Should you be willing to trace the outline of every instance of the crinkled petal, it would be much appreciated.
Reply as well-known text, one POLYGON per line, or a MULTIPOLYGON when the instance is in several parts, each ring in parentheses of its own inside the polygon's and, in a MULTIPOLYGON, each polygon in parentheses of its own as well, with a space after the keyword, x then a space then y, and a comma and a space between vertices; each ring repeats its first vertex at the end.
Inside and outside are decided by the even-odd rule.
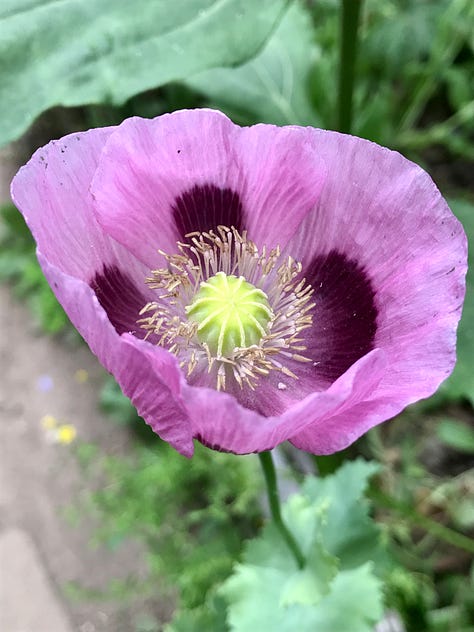
POLYGON ((112 130, 93 130, 86 133, 74 134, 59 141, 54 141, 34 154, 28 165, 22 168, 12 183, 12 197, 25 217, 38 245, 38 258, 49 283, 71 320, 104 366, 115 375, 124 392, 151 422, 154 430, 183 454, 191 456, 193 448, 191 427, 186 413, 172 393, 172 374, 179 376, 176 359, 164 350, 145 343, 156 356, 153 364, 162 368, 160 374, 153 370, 146 370, 150 363, 135 350, 131 341, 141 342, 132 336, 124 337, 118 334, 135 328, 141 300, 149 300, 144 280, 147 270, 120 245, 104 234, 93 213, 89 187, 104 141, 112 130), (141 379, 145 373, 148 377, 146 381, 141 379))
MULTIPOLYGON (((360 401, 364 401, 380 380, 386 368, 386 362, 383 351, 375 350, 362 358, 325 391, 309 395, 301 401, 287 409, 285 413, 276 417, 265 417, 239 404, 235 398, 228 394, 205 388, 195 388, 185 385, 183 392, 183 400, 192 421, 194 435, 204 444, 215 449, 242 454, 267 450, 311 427, 316 427, 323 438, 325 430, 325 420, 337 414, 342 414, 360 401)), ((265 390, 256 396, 271 398, 273 393, 265 390)))
POLYGON ((284 245, 293 234, 307 212, 315 206, 324 180, 324 164, 308 144, 304 130, 297 128, 279 128, 265 125, 241 129, 221 113, 208 110, 178 111, 152 120, 137 118, 126 120, 108 139, 92 184, 97 217, 106 232, 134 253, 136 257, 152 268, 157 266, 159 249, 172 254, 176 251, 176 242, 184 239, 188 232, 213 230, 219 225, 235 226, 239 231, 248 230, 250 238, 268 246, 284 245))
POLYGON ((146 269, 121 246, 104 233, 94 216, 91 196, 89 190, 91 181, 106 141, 115 128, 103 128, 72 134, 38 149, 27 164, 19 170, 12 183, 11 189, 12 199, 22 213, 43 255, 51 263, 68 274, 89 282, 97 272, 110 265, 116 265, 118 261, 122 269, 126 270, 129 277, 138 278, 142 284, 146 269))
POLYGON ((335 415, 330 415, 321 423, 312 424, 292 438, 291 442, 298 448, 319 455, 331 454, 344 449, 350 445, 370 429, 376 425, 397 415, 401 410, 403 406, 395 401, 392 397, 372 399, 372 394, 369 390, 367 399, 362 398, 358 401, 354 401, 352 406, 345 409, 342 413, 338 411, 335 415))
POLYGON ((129 334, 119 335, 110 321, 90 286, 78 279, 67 275, 49 262, 42 253, 38 251, 38 258, 47 279, 74 325, 107 370, 114 375, 124 394, 129 397, 139 413, 162 439, 168 442, 182 454, 189 457, 193 455, 192 427, 186 411, 179 399, 179 388, 180 372, 175 358, 165 350, 140 340, 129 334))
POLYGON ((236 140, 239 163, 245 175, 245 189, 243 193, 244 207, 252 210, 246 217, 245 227, 248 231, 249 237, 261 247, 273 248, 277 246, 284 247, 295 232, 308 212, 314 209, 318 202, 326 177, 326 165, 308 141, 307 129, 297 127, 278 127, 270 125, 258 125, 242 129, 236 140))
POLYGON ((131 119, 117 128, 72 135, 39 150, 15 178, 11 192, 38 242, 39 258, 49 282, 77 328, 154 430, 184 454, 191 455, 193 437, 216 449, 244 453, 267 450, 288 439, 301 448, 316 453, 329 453, 346 447, 369 428, 399 412, 406 405, 433 392, 454 366, 455 333, 462 305, 466 264, 466 240, 460 224, 452 215, 428 175, 400 155, 363 140, 319 130, 262 126, 240 129, 219 113, 197 111, 176 113, 153 120, 131 119), (310 363, 289 362, 300 380, 279 382, 276 372, 243 398, 187 383, 172 354, 137 337, 136 317, 142 303, 153 298, 143 279, 159 260, 158 247, 172 254, 187 232, 214 228, 221 223, 247 231, 258 247, 286 246, 286 253, 303 262, 304 272, 314 289, 313 329, 304 331, 310 363))
MULTIPOLYGON (((194 196, 180 205, 180 197, 199 187, 215 186, 220 190, 238 190, 241 177, 233 155, 233 139, 236 128, 227 117, 217 112, 191 111, 164 115, 152 120, 135 117, 124 121, 110 138, 105 148, 91 187, 94 198, 97 218, 106 232, 129 249, 151 269, 157 266, 159 248, 171 254, 176 252, 176 241, 185 239, 178 229, 182 226, 190 227, 185 215, 190 212, 192 220, 194 196)), ((225 215, 215 217, 221 224, 225 215)))
MULTIPOLYGON (((327 164, 328 174, 317 208, 306 216, 299 230, 286 248, 289 253, 297 253, 303 262, 304 273, 315 289, 314 327, 307 333, 308 355, 319 362, 321 354, 338 359, 331 370, 370 348, 379 346, 386 352, 390 368, 369 400, 376 401, 390 398, 397 412, 409 403, 430 395, 451 372, 455 362, 455 335, 464 297, 467 243, 462 226, 451 212, 428 174, 398 153, 357 138, 319 130, 310 130, 314 149, 327 164), (352 283, 340 283, 351 265, 354 269, 352 283)), ((330 366, 331 361, 320 365, 320 378, 330 366)))
POLYGON ((144 281, 150 270, 118 243, 105 234, 95 217, 89 187, 105 143, 114 128, 107 128, 72 134, 58 141, 53 141, 36 152, 26 166, 21 169, 13 180, 11 190, 14 201, 23 214, 44 257, 51 263, 66 273, 84 281, 93 287, 101 304, 119 333, 132 331, 140 333, 136 323, 140 310, 153 296, 144 281))

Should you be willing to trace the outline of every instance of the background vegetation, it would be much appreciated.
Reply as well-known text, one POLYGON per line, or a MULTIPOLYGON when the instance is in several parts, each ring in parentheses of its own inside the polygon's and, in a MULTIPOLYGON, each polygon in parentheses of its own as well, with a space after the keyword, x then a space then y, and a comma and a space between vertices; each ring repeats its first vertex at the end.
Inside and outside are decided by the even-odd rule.
MULTIPOLYGON (((108 457, 90 444, 75 447, 91 491, 87 498, 69 509, 68 518, 76 523, 85 507, 100 518, 97 539, 114 547, 130 537, 141 539, 147 552, 148 575, 144 580, 111 586, 107 598, 120 600, 137 592, 167 591, 178 607, 167 632, 214 630, 249 631, 258 610, 263 621, 272 621, 275 601, 291 606, 287 620, 279 616, 270 629, 342 632, 368 630, 387 608, 397 612, 409 632, 467 632, 474 629, 474 411, 474 276, 471 268, 464 314, 459 333, 459 361, 454 373, 436 395, 370 433, 349 450, 333 457, 306 458, 285 447, 281 452, 281 467, 300 489, 284 506, 288 522, 313 551, 314 573, 294 577, 284 551, 275 563, 276 535, 265 523, 265 512, 255 458, 216 454, 201 447, 190 464, 148 431, 110 377, 105 378, 101 404, 113 421, 134 427, 137 437, 127 457, 108 457)), ((239 123, 300 124, 336 129, 340 2, 336 0, 296 1, 195 0, 184 4, 142 0, 138 3, 63 1, 60 10, 46 1, 8 1, 0 7, 1 41, 0 145, 26 134, 28 151, 53 137, 78 129, 118 123, 129 115, 153 116, 182 107, 212 106, 221 109, 239 123)), ((356 79, 353 133, 403 152, 429 170, 473 241, 474 237, 473 174, 474 92, 474 4, 469 0, 366 0, 363 6, 356 79)), ((36 262, 33 242, 20 216, 12 206, 2 208, 0 276, 18 297, 26 300, 45 335, 72 335, 68 320, 49 289, 36 262)), ((151 619, 137 625, 137 632, 161 630, 163 622, 151 619)), ((69 596, 88 600, 92 596, 71 585, 69 596)))

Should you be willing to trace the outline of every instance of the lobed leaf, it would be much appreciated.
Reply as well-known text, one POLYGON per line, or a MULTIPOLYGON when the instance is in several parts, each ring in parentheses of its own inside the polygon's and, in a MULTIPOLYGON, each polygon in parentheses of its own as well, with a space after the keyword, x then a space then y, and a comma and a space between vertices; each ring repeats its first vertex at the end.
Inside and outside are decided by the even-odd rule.
POLYGON ((284 520, 299 543, 307 561, 304 569, 300 570, 274 524, 267 525, 260 536, 247 545, 242 562, 235 567, 233 575, 225 581, 219 592, 228 603, 228 623, 232 632, 266 629, 276 632, 310 632, 330 630, 334 632, 369 632, 382 615, 382 585, 375 573, 374 557, 378 557, 379 529, 368 519, 367 508, 362 498, 369 477, 377 471, 376 465, 360 460, 344 464, 334 475, 321 479, 308 478, 300 493, 291 497, 283 509, 284 520))

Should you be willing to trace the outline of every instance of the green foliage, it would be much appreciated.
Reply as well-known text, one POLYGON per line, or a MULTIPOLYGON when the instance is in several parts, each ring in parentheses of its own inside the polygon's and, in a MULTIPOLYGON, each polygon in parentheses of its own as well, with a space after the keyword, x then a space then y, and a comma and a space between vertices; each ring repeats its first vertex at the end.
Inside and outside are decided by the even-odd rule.
POLYGON ((430 627, 430 632, 471 632, 474 628, 474 563, 471 567, 470 576, 466 576, 455 574, 447 575, 439 586, 439 592, 442 601, 445 605, 431 611, 428 619, 430 627))
MULTIPOLYGON (((439 0, 435 2, 372 0, 366 3, 360 43, 355 98, 354 133, 385 145, 416 152, 434 144, 442 144, 455 154, 473 157, 470 135, 474 132, 474 87, 470 78, 474 70, 473 46, 471 28, 474 9, 471 0, 439 0), (437 120, 427 112, 448 109, 447 120, 437 120), (440 105, 436 108, 430 107, 436 98, 440 105)), ((259 54, 243 65, 233 68, 216 68, 188 77, 186 84, 204 95, 210 105, 222 109, 241 123, 264 122, 278 124, 298 124, 334 128, 338 66, 339 24, 339 3, 329 0, 310 3, 296 0, 259 54)))
POLYGON ((409 0, 402 2, 371 0, 368 5, 360 50, 360 78, 357 89, 359 102, 355 133, 373 140, 408 151, 419 150, 434 144, 442 144, 454 153, 468 157, 473 156, 469 135, 473 132, 474 87, 469 79, 474 69, 472 33, 473 6, 471 0, 409 0))
MULTIPOLYGON (((409 71, 404 78, 404 94, 401 103, 401 117, 396 131, 402 146, 418 148, 435 143, 442 143, 452 151, 470 158, 474 156, 469 136, 474 130, 472 113, 474 105, 474 87, 470 78, 474 69, 472 29, 471 25, 474 18, 474 6, 470 0, 439 0, 435 3, 429 2, 418 3, 413 1, 407 3, 405 10, 393 24, 400 24, 400 17, 404 17, 406 24, 415 25, 405 30, 405 37, 398 38, 401 43, 409 49, 410 30, 417 28, 420 35, 418 47, 419 55, 407 63, 409 71), (430 130, 414 131, 412 127, 419 125, 424 115, 429 115, 428 109, 436 95, 443 99, 445 93, 448 106, 454 115, 442 123, 433 125, 430 130)), ((394 71, 393 76, 398 76, 401 60, 394 54, 392 60, 394 71)), ((386 37, 381 46, 386 47, 386 37)))
POLYGON ((26 300, 41 328, 47 333, 54 334, 60 332, 68 325, 69 321, 62 308, 57 301, 46 280, 37 261, 35 251, 35 243, 21 215, 13 205, 5 205, 0 211, 2 226, 2 232, 0 236, 0 281, 6 281, 11 285, 16 296, 26 300))
POLYGON ((447 445, 459 451, 469 454, 474 454, 474 430, 464 423, 454 420, 443 420, 437 427, 437 434, 440 440, 447 445))
POLYGON ((227 112, 235 119, 245 123, 258 121, 282 125, 287 124, 306 124, 321 125, 321 118, 313 108, 310 99, 309 83, 315 66, 327 63, 321 57, 321 52, 313 37, 310 17, 301 4, 294 2, 267 43, 257 56, 245 64, 233 69, 216 68, 196 75, 187 80, 187 85, 205 94, 211 103, 227 112))
POLYGON ((448 201, 451 208, 463 225, 470 243, 466 292, 462 318, 458 329, 457 362, 454 372, 442 386, 439 392, 438 398, 447 397, 451 399, 466 398, 474 405, 474 373, 473 368, 474 348, 474 227, 474 205, 466 200, 452 199, 448 201))
MULTIPOLYGON (((472 491, 474 476, 474 469, 466 471, 454 478, 449 479, 437 486, 431 495, 431 499, 435 506, 443 508, 445 512, 457 529, 465 530, 468 533, 474 529, 474 495, 472 491)), ((458 435, 453 443, 465 446, 467 437, 458 435)), ((474 541, 469 539, 472 544, 470 554, 474 555, 474 541)), ((472 442, 470 448, 469 454, 473 455, 472 442)), ((450 431, 450 439, 458 430, 454 432, 450 431)), ((468 440, 471 442, 473 438, 472 433, 468 440)))
MULTIPOLYGON (((474 629, 474 602, 466 596, 474 594, 468 575, 468 566, 474 552, 474 541, 470 535, 474 526, 474 498, 472 492, 473 471, 469 469, 472 459, 458 451, 447 450, 438 440, 437 416, 442 424, 446 415, 432 410, 424 416, 418 409, 405 414, 396 422, 371 431, 370 436, 372 449, 386 464, 381 477, 370 489, 369 494, 383 523, 393 556, 400 565, 391 570, 385 584, 386 607, 396 610, 402 616, 407 632, 467 632, 474 629), (436 474, 430 472, 428 467, 434 467, 436 474)), ((462 418, 469 424, 469 407, 456 405, 449 406, 452 416, 457 410, 462 418)))
POLYGON ((303 492, 314 503, 323 498, 331 499, 327 509, 327 515, 322 527, 322 539, 328 551, 339 559, 342 570, 355 568, 370 560, 374 561, 378 569, 382 570, 385 565, 385 557, 380 540, 379 527, 369 518, 367 504, 363 498, 363 494, 367 484, 367 480, 377 472, 379 468, 377 464, 360 460, 345 463, 334 475, 321 478, 308 478, 303 487, 303 492))
POLYGON ((136 409, 127 397, 123 395, 120 387, 112 376, 106 376, 105 381, 100 393, 99 405, 102 410, 120 424, 128 425, 140 423, 143 423, 137 415, 136 409))
POLYGON ((228 632, 226 605, 222 598, 214 595, 212 598, 208 599, 204 605, 191 611, 181 611, 174 617, 172 623, 165 627, 165 632, 228 632))
POLYGON ((283 508, 284 520, 299 543, 307 559, 305 569, 300 569, 273 524, 266 525, 261 536, 247 544, 242 562, 235 567, 233 575, 225 581, 220 591, 228 603, 228 621, 232 632, 267 629, 277 632, 328 630, 332 632, 347 632, 349 620, 352 632, 369 632, 382 615, 381 581, 377 577, 373 559, 379 558, 379 533, 377 527, 369 520, 363 494, 368 479, 378 468, 372 464, 360 460, 344 464, 335 475, 322 479, 308 478, 300 493, 290 498, 283 508))
POLYGON ((134 95, 214 66, 228 66, 251 58, 261 46, 284 11, 288 0, 199 0, 183 3, 102 0, 95 2, 79 2, 75 0, 65 0, 59 4, 36 0, 4 0, 0 10, 0 22, 2 34, 0 41, 0 56, 2 60, 0 83, 2 87, 0 129, 0 145, 18 137, 41 112, 56 104, 69 106, 96 103, 121 104, 134 95))
MULTIPOLYGON (((472 472, 466 471, 452 479, 431 477, 417 457, 424 439, 432 438, 433 430, 418 438, 415 412, 402 439, 379 454, 384 463, 393 458, 391 499, 372 496, 406 568, 388 569, 378 527, 370 518, 362 493, 375 466, 357 460, 324 479, 310 478, 284 508, 285 519, 308 556, 308 565, 300 571, 271 523, 256 540, 250 541, 241 560, 241 539, 253 537, 260 527, 259 490, 255 483, 254 459, 211 453, 199 446, 192 462, 185 459, 147 433, 147 446, 140 445, 127 457, 105 456, 95 446, 77 444, 78 459, 99 486, 86 502, 101 519, 97 539, 115 548, 126 538, 139 538, 147 553, 149 578, 111 582, 108 596, 121 602, 137 593, 153 595, 167 583, 171 600, 179 591, 178 612, 166 632, 246 632, 252 630, 344 632, 370 631, 381 614, 381 577, 386 605, 402 613, 408 632, 469 632, 474 620, 473 577, 442 570, 436 563, 450 558, 461 569, 473 542, 453 529, 473 529, 472 472), (404 467, 405 452, 414 458, 404 467)), ((60 5, 42 0, 7 1, 0 8, 1 97, 0 144, 18 136, 41 111, 54 105, 100 104, 84 111, 90 125, 113 125, 132 113, 147 116, 204 103, 219 107, 241 123, 307 124, 331 128, 335 125, 340 0, 294 1, 285 13, 286 0, 195 0, 185 3, 64 0, 60 5)), ((473 0, 365 0, 356 79, 354 133, 410 153, 441 146, 458 156, 472 159, 474 124, 473 0)), ((0 239, 0 279, 10 282, 16 294, 27 300, 45 332, 61 331, 68 322, 36 263, 34 243, 17 209, 9 206, 2 210, 4 227, 0 239)), ((458 365, 429 406, 463 399, 474 405, 474 300, 473 251, 471 247, 466 302, 459 330, 458 365)), ((149 430, 111 378, 102 392, 101 405, 115 419, 136 429, 149 430)), ((468 426, 446 419, 436 426, 439 440, 461 453, 473 454, 473 438, 468 426)), ((474 239, 474 205, 464 200, 451 200, 451 206, 464 225, 470 239, 474 239)), ((65 587, 72 598, 98 599, 102 595, 71 584, 65 587)), ((141 632, 161 629, 153 617, 135 624, 141 632)), ((328 471, 340 462, 338 455, 325 460, 328 471)), ((78 512, 68 509, 69 520, 78 523, 78 512)))
POLYGON ((426 577, 418 573, 412 573, 401 567, 397 567, 392 570, 387 578, 384 592, 385 594, 385 600, 388 607, 400 613, 407 627, 408 632, 418 632, 428 629, 428 611, 434 606, 435 600, 434 586, 426 577))
POLYGON ((167 445, 156 441, 153 447, 138 446, 131 457, 103 456, 98 459, 95 451, 81 447, 79 455, 81 464, 95 479, 98 475, 104 483, 89 498, 87 506, 99 515, 101 524, 96 539, 116 548, 124 539, 132 537, 143 542, 147 550, 150 590, 156 590, 156 582, 168 582, 169 589, 178 587, 182 608, 193 608, 201 604, 210 588, 230 574, 233 562, 240 552, 241 540, 254 532, 259 522, 257 497, 260 488, 255 484, 254 459, 216 453, 198 445, 193 460, 187 460, 167 445))

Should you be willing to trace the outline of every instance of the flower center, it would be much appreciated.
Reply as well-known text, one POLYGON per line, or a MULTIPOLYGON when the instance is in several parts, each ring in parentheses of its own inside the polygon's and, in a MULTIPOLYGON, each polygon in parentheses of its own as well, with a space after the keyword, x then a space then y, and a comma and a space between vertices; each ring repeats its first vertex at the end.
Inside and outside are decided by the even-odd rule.
MULTIPOLYGON (((231 382, 254 389, 257 382, 273 371, 278 371, 282 376, 297 379, 297 375, 289 367, 290 363, 311 361, 300 353, 307 350, 301 333, 312 325, 313 290, 301 276, 302 265, 290 257, 283 258, 278 247, 268 251, 265 246, 259 251, 255 243, 232 227, 219 226, 216 231, 189 234, 187 243, 177 242, 178 253, 170 255, 160 251, 166 261, 167 267, 153 270, 146 282, 157 298, 143 307, 137 324, 146 331, 146 339, 164 347, 177 356, 181 367, 186 369, 188 377, 195 375, 200 383, 214 377, 217 390, 226 389, 231 382)), ((279 387, 286 388, 286 383, 280 382, 279 387)))
POLYGON ((243 276, 227 275, 221 271, 206 281, 202 281, 193 301, 185 310, 190 320, 198 323, 197 335, 200 342, 206 343, 211 353, 219 357, 231 357, 234 349, 248 347, 258 344, 265 335, 269 333, 268 326, 273 316, 267 296, 263 291, 245 280, 243 276))

